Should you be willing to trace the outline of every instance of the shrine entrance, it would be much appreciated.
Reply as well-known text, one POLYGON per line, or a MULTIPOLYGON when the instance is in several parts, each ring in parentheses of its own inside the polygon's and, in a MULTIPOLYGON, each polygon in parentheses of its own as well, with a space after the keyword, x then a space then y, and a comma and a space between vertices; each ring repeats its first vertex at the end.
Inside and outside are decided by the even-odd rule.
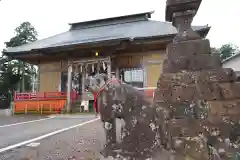
MULTIPOLYGON (((65 78, 64 78, 71 87, 69 88, 71 88, 70 92, 72 92, 76 94, 77 95, 76 99, 87 100, 93 100, 93 96, 92 95, 85 87, 85 79, 90 76, 93 76, 98 74, 103 73, 107 74, 110 79, 111 75, 111 58, 109 57, 105 57, 107 58, 99 58, 83 59, 79 60, 69 61, 68 70, 68 75, 71 77, 65 78)), ((72 94, 71 97, 73 96, 72 94)))

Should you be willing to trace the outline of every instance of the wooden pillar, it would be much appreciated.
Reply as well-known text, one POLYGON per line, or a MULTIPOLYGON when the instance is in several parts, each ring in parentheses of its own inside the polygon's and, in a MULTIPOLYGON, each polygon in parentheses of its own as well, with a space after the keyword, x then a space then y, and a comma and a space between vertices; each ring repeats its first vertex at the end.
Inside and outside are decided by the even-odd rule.
POLYGON ((108 78, 111 78, 111 58, 109 56, 109 60, 107 64, 107 70, 108 78))
POLYGON ((38 64, 37 72, 37 76, 36 81, 37 85, 36 83, 37 86, 36 89, 37 87, 36 92, 38 92, 40 91, 40 64, 38 64))
POLYGON ((84 64, 82 67, 82 77, 81 75, 82 81, 82 85, 81 83, 82 87, 82 95, 85 91, 85 84, 86 70, 84 64))
POLYGON ((118 79, 120 79, 120 72, 118 67, 116 67, 116 71, 115 72, 117 80, 118 79))
POLYGON ((148 84, 147 79, 147 66, 145 65, 141 68, 143 68, 143 85, 144 87, 148 87, 148 85, 147 82, 148 84))
POLYGON ((121 69, 120 72, 120 78, 121 82, 123 82, 124 74, 123 73, 123 69, 121 69))
POLYGON ((22 73, 22 92, 25 92, 25 63, 21 61, 22 73))
POLYGON ((88 66, 90 65, 86 64, 85 67, 85 78, 89 77, 88 76, 88 66))
POLYGON ((99 75, 100 71, 100 62, 98 60, 97 65, 97 75, 99 75))
POLYGON ((71 110, 71 97, 72 83, 72 64, 68 64, 68 74, 67 85, 68 83, 67 88, 67 112, 68 114, 71 110))

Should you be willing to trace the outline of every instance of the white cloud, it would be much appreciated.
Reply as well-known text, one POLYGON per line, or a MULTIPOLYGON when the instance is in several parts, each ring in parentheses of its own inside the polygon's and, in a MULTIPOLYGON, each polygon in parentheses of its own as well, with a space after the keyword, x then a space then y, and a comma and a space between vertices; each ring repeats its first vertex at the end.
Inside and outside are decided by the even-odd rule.
MULTIPOLYGON (((149 1, 141 0, 123 0, 119 1, 105 0, 98 1, 94 0, 24 0, 2 0, 0 3, 0 18, 1 22, 0 29, 0 50, 4 49, 4 42, 9 40, 13 35, 14 28, 16 28, 22 21, 30 21, 39 33, 39 38, 45 38, 69 29, 68 23, 73 22, 97 19, 123 15, 154 10, 156 10, 152 18, 156 20, 164 21, 166 0, 147 0, 149 1)), ((240 15, 240 11, 237 7, 240 6, 240 0, 204 0, 197 15, 194 20, 193 24, 198 25, 203 25, 208 24, 212 27, 209 33, 208 37, 211 41, 212 46, 218 46, 230 42, 240 46, 239 30, 240 26, 240 21, 237 20, 237 15, 240 15)))

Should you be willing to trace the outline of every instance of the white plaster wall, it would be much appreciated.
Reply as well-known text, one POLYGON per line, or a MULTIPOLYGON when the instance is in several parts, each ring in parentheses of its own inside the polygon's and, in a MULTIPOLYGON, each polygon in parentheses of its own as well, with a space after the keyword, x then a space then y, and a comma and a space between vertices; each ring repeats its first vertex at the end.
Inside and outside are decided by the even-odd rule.
POLYGON ((240 71, 240 56, 236 56, 238 57, 235 57, 224 63, 223 63, 222 67, 223 65, 223 68, 231 68, 235 71, 240 71))

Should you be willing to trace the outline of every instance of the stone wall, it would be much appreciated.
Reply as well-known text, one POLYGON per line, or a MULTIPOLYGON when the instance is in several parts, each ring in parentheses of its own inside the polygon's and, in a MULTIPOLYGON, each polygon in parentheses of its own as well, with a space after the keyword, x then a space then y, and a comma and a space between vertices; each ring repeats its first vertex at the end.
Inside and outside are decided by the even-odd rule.
POLYGON ((172 43, 167 46, 167 57, 163 63, 163 72, 158 81, 157 88, 154 101, 160 106, 159 114, 166 118, 161 123, 163 134, 162 138, 165 148, 176 154, 175 158, 179 159, 183 157, 190 159, 206 160, 211 159, 228 160, 240 157, 240 117, 240 84, 237 80, 235 72, 231 69, 227 68, 223 69, 221 65, 220 57, 212 54, 211 53, 209 40, 202 39, 192 30, 191 25, 192 20, 200 6, 201 0, 167 0, 166 20, 171 21, 179 32, 174 39, 172 43))

